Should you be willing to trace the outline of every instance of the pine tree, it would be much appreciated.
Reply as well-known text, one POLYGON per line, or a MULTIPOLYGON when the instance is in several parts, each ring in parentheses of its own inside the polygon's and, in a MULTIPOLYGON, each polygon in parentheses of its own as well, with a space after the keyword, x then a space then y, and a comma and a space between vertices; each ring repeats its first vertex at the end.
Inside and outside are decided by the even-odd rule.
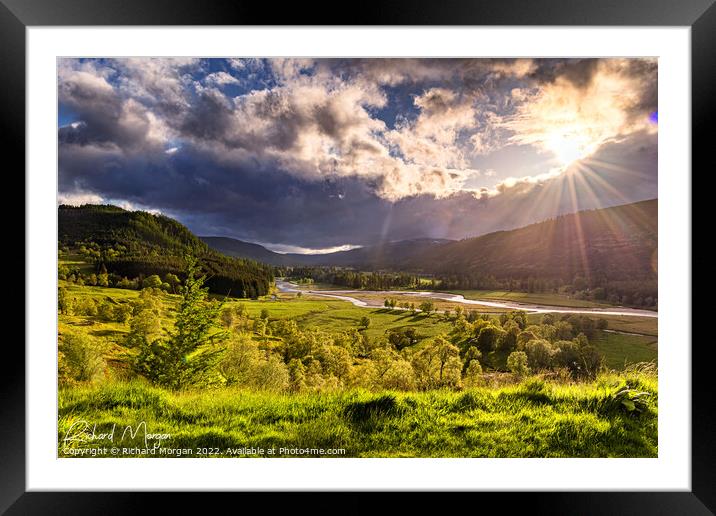
POLYGON ((203 383, 223 351, 214 345, 227 337, 225 333, 213 332, 222 308, 222 302, 207 302, 208 289, 203 287, 205 277, 200 275, 199 267, 195 258, 188 256, 186 260, 186 279, 180 290, 181 301, 177 313, 174 329, 167 332, 167 336, 150 343, 143 341, 135 366, 138 373, 146 377, 154 383, 176 390, 192 385, 203 383))

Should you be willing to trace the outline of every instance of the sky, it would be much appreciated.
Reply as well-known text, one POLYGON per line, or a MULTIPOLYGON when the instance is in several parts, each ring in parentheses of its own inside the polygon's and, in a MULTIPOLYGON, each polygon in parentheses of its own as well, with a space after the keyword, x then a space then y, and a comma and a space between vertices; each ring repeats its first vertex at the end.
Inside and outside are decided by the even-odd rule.
POLYGON ((58 60, 58 202, 67 204, 110 203, 132 210, 141 209, 174 217, 200 236, 226 236, 261 244, 278 252, 318 253, 413 238, 461 239, 529 224, 565 213, 657 198, 657 61, 653 59, 466 59, 144 58, 58 60))

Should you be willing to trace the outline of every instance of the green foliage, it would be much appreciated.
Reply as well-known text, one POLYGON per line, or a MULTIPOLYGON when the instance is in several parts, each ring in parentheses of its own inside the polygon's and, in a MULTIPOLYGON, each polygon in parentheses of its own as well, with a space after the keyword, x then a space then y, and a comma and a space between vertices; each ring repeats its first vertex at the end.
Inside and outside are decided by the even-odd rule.
POLYGON ((306 381, 305 368, 302 362, 298 359, 294 358, 288 363, 289 379, 289 387, 292 392, 300 392, 306 389, 306 381))
POLYGON ((203 288, 204 276, 198 276, 199 267, 195 258, 186 256, 186 278, 180 290, 181 298, 177 312, 173 330, 168 331, 166 337, 149 342, 144 340, 135 362, 135 371, 154 383, 173 389, 181 389, 188 386, 205 382, 207 375, 215 364, 222 350, 212 346, 223 338, 223 334, 212 333, 222 306, 219 302, 207 302, 208 289, 203 288))
POLYGON ((642 391, 632 388, 627 384, 616 392, 612 394, 605 406, 605 412, 621 412, 626 413, 631 416, 638 416, 649 411, 652 393, 642 391))
POLYGON ((528 365, 533 370, 540 370, 549 369, 552 365, 555 351, 550 342, 544 339, 535 339, 526 343, 525 347, 525 351, 528 358, 528 365))
POLYGON ((530 373, 528 365, 528 358, 526 353, 521 351, 515 351, 510 354, 507 359, 507 366, 510 371, 516 375, 521 377, 526 375, 530 373))
POLYGON ((435 310, 435 306, 432 300, 427 300, 419 304, 419 310, 427 315, 429 315, 435 310))
POLYGON ((406 327, 408 328, 403 328, 392 330, 388 333, 388 342, 399 351, 403 349, 417 344, 420 339, 420 337, 414 327, 406 327))
POLYGON ((60 337, 58 347, 58 374, 60 383, 83 382, 91 382, 101 379, 105 373, 106 365, 104 354, 105 348, 101 340, 82 334, 68 332, 60 337))
POLYGON ((154 274, 145 278, 142 282, 142 288, 160 288, 162 284, 161 278, 158 275, 154 274))
POLYGON ((67 315, 72 313, 72 301, 69 297, 66 288, 60 287, 58 289, 58 309, 61 314, 67 315))
POLYGON ((485 355, 501 347, 501 343, 508 333, 501 328, 490 324, 480 327, 477 335, 476 344, 481 353, 485 355))
POLYGON ((464 379, 464 383, 466 387, 475 387, 481 384, 482 368, 478 359, 473 359, 469 361, 466 369, 464 379))
POLYGON ((422 389, 429 389, 443 386, 458 387, 461 381, 462 363, 459 357, 459 348, 453 344, 443 336, 438 336, 413 355, 412 362, 418 387, 422 389))

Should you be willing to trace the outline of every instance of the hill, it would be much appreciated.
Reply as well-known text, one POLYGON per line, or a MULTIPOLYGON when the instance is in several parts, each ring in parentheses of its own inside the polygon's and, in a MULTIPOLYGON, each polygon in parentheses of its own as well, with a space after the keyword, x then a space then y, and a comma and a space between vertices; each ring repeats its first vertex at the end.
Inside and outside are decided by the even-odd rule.
POLYGON ((200 240, 207 244, 211 248, 225 255, 238 258, 246 258, 277 266, 284 265, 288 265, 292 262, 287 255, 274 252, 258 244, 243 241, 227 237, 199 236, 200 240))
POLYGON ((78 207, 62 205, 58 209, 58 240, 60 247, 79 250, 92 261, 98 272, 104 268, 108 273, 127 278, 143 277, 155 274, 164 277, 168 272, 181 277, 184 265, 183 255, 190 253, 197 257, 208 276, 206 284, 212 292, 224 295, 229 294, 236 297, 254 297, 267 294, 273 277, 270 267, 250 260, 227 257, 212 249, 194 235, 183 225, 168 217, 140 211, 128 211, 112 205, 86 205, 78 207))
POLYGON ((276 253, 258 244, 243 241, 227 237, 198 237, 204 242, 217 251, 229 256, 253 259, 276 266, 329 266, 386 269, 400 269, 410 257, 434 247, 453 241, 444 239, 416 239, 391 242, 344 251, 320 254, 276 253))
POLYGON ((513 230, 500 231, 465 240, 419 239, 392 242, 333 253, 310 255, 275 253, 261 246, 229 238, 201 237, 213 248, 228 255, 254 258, 274 265, 309 267, 330 266, 372 270, 390 270, 460 278, 449 283, 466 288, 485 288, 485 278, 525 280, 531 278, 554 281, 560 284, 572 283, 575 277, 581 277, 590 285, 614 281, 639 281, 656 278, 658 201, 654 199, 615 207, 583 211, 558 217, 513 230), (465 286, 471 282, 477 284, 472 287, 465 286))
POLYGON ((303 257, 302 265, 352 267, 356 268, 404 270, 406 265, 414 256, 422 254, 454 241, 445 239, 437 239, 421 238, 391 242, 387 242, 380 244, 358 248, 347 251, 313 255, 297 255, 303 257))
POLYGON ((580 275, 588 283, 614 281, 656 279, 656 261, 658 229, 658 200, 646 201, 608 208, 577 212, 509 231, 502 231, 446 244, 426 250, 407 262, 406 266, 439 274, 472 274, 491 275, 497 278, 523 278, 530 277, 570 282, 580 275))

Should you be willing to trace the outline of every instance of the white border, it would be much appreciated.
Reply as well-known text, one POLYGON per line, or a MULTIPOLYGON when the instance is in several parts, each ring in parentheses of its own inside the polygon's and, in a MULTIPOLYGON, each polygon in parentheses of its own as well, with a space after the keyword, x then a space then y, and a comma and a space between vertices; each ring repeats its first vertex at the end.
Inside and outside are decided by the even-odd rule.
POLYGON ((32 27, 27 30, 27 312, 27 490, 121 490, 348 489, 602 490, 691 490, 690 371, 691 347, 690 330, 690 177, 690 29, 686 27, 658 28, 494 28, 216 28, 60 28, 32 27), (275 459, 56 459, 56 153, 57 138, 56 63, 57 56, 119 56, 148 56, 495 56, 659 56, 659 189, 663 195, 659 204, 660 314, 659 386, 659 459, 275 459))

